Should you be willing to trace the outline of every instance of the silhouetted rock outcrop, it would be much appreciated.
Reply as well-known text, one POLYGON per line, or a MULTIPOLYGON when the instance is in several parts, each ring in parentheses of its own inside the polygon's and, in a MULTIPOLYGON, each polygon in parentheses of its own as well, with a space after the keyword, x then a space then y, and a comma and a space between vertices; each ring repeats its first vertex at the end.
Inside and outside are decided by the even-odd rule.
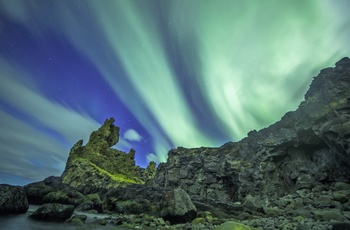
POLYGON ((112 148, 111 147, 117 143, 119 139, 119 128, 113 124, 114 120, 113 118, 106 120, 102 126, 91 134, 88 142, 84 147, 82 140, 78 141, 72 148, 70 152, 66 167, 61 177, 63 182, 77 188, 84 193, 87 194, 100 191, 108 188, 124 186, 131 184, 144 184, 144 182, 141 178, 140 168, 135 165, 134 155, 135 157, 135 152, 132 148, 128 154, 112 148))

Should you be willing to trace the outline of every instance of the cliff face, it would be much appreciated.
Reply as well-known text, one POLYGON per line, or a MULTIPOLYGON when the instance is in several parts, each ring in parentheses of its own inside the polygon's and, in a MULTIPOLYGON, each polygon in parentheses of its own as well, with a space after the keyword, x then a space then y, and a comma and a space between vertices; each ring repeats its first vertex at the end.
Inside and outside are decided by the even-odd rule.
POLYGON ((134 155, 135 157, 135 152, 132 148, 128 154, 121 151, 111 148, 114 145, 119 141, 119 128, 113 124, 114 120, 113 118, 106 120, 102 126, 98 130, 91 133, 88 143, 84 147, 82 140, 78 141, 72 148, 69 154, 65 169, 61 177, 63 182, 77 188, 85 193, 89 193, 97 189, 107 189, 112 187, 125 186, 131 184, 143 184, 144 182, 141 178, 141 171, 135 164, 134 155))
POLYGON ((305 100, 296 111, 287 113, 281 120, 267 128, 257 131, 250 131, 247 137, 237 143, 229 142, 218 148, 197 148, 191 149, 179 148, 171 150, 168 155, 168 162, 159 164, 154 181, 156 186, 171 188, 180 187, 191 195, 198 195, 223 201, 240 201, 249 194, 266 198, 285 195, 301 189, 311 189, 320 185, 326 186, 336 181, 350 182, 350 87, 350 58, 344 58, 336 63, 335 67, 322 70, 314 80, 305 96, 305 100))

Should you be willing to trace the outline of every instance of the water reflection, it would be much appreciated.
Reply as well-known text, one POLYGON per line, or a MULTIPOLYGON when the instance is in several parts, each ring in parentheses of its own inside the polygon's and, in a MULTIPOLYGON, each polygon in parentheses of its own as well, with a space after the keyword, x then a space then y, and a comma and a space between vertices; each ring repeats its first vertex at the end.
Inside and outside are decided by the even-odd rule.
POLYGON ((105 230, 106 229, 119 229, 114 226, 103 226, 105 227, 87 225, 97 218, 102 218, 107 217, 107 215, 101 214, 89 214, 81 212, 75 212, 75 214, 83 214, 88 216, 86 223, 88 224, 81 226, 76 226, 64 223, 56 223, 36 221, 31 219, 29 216, 40 206, 30 205, 27 213, 18 215, 0 215, 0 230, 4 229, 9 230, 48 230, 46 229, 55 230, 60 230, 65 229, 63 230, 84 229, 94 229, 96 230, 101 229, 105 230))

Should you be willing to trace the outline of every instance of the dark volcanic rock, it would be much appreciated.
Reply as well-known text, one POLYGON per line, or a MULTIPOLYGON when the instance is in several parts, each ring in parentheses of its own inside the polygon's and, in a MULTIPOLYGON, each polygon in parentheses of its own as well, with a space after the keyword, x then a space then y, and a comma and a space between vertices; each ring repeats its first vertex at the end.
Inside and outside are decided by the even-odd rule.
POLYGON ((63 222, 72 216, 73 213, 75 208, 73 205, 66 205, 54 203, 50 203, 40 206, 32 215, 31 213, 30 217, 36 220, 46 221, 53 222, 63 222))
POLYGON ((84 197, 76 188, 71 186, 67 184, 62 183, 61 178, 59 177, 50 176, 42 181, 29 184, 24 186, 27 196, 29 204, 37 204, 52 203, 71 204, 75 206, 79 205, 82 201, 84 197))
POLYGON ((102 213, 103 211, 102 202, 98 194, 90 194, 85 196, 82 202, 77 208, 77 210, 86 211, 92 210, 96 210, 97 212, 102 213))
MULTIPOLYGON (((279 122, 259 131, 251 131, 247 137, 236 143, 230 142, 218 148, 197 148, 191 149, 179 148, 169 151, 167 162, 159 165, 154 181, 156 186, 170 188, 182 187, 191 197, 195 195, 228 202, 241 201, 249 194, 255 197, 259 197, 261 203, 269 203, 268 200, 283 196, 304 189, 312 189, 323 184, 328 190, 332 183, 341 181, 350 184, 350 107, 348 103, 350 96, 350 58, 344 58, 337 63, 336 67, 323 70, 313 81, 305 97, 305 101, 301 103, 297 110, 286 114, 279 122)), ((346 202, 346 193, 343 198, 336 194, 342 202, 346 202)))
POLYGON ((164 220, 168 220, 172 224, 184 223, 188 222, 192 220, 196 217, 197 213, 196 207, 193 204, 190 197, 184 190, 178 188, 164 194, 164 195, 160 203, 160 209, 161 207, 160 214, 164 220))
POLYGON ((24 213, 27 211, 29 206, 25 191, 22 187, 18 186, 13 186, 5 184, 0 184, 0 214, 15 214, 24 213))
POLYGON ((155 182, 153 180, 156 173, 156 163, 152 161, 151 161, 148 166, 147 166, 145 170, 142 171, 142 178, 144 182, 145 180, 145 184, 147 184, 151 185, 155 182))
POLYGON ((126 187, 120 187, 109 189, 104 196, 104 209, 113 212, 125 214, 140 214, 142 213, 152 215, 156 215, 160 212, 159 202, 168 190, 163 188, 152 187, 147 185, 131 185, 126 187))
POLYGON ((26 192, 29 204, 39 204, 39 205, 44 203, 43 198, 45 195, 56 190, 49 186, 48 186, 42 181, 40 182, 35 182, 24 186, 25 192, 26 192))
POLYGON ((72 148, 69 155, 65 169, 61 177, 63 182, 77 188, 85 194, 100 192, 112 187, 125 186, 131 184, 144 184, 144 182, 141 178, 140 170, 135 164, 134 155, 135 157, 135 152, 132 148, 128 154, 117 150, 111 147, 117 143, 119 139, 119 128, 113 124, 114 120, 113 118, 106 120, 102 126, 96 131, 92 132, 88 143, 84 146, 82 140, 78 141, 72 148))

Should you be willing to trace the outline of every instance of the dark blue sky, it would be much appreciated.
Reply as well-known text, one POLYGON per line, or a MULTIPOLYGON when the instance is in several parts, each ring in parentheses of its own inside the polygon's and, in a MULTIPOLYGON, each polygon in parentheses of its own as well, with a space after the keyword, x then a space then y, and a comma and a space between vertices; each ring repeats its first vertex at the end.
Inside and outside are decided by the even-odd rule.
POLYGON ((0 130, 0 183, 23 184, 43 179, 49 175, 61 175, 71 146, 81 138, 86 143, 91 132, 99 127, 106 118, 115 117, 115 124, 121 128, 120 141, 115 147, 126 152, 131 148, 136 149, 136 163, 144 168, 151 159, 158 162, 166 160, 168 151, 175 147, 219 146, 228 141, 238 141, 253 129, 260 129, 278 121, 285 112, 296 109, 314 76, 323 68, 334 65, 336 61, 350 53, 350 19, 348 15, 349 1, 285 1, 271 0, 261 3, 257 1, 204 0, 178 1, 147 0, 143 1, 80 1, 0 0, 0 130))

